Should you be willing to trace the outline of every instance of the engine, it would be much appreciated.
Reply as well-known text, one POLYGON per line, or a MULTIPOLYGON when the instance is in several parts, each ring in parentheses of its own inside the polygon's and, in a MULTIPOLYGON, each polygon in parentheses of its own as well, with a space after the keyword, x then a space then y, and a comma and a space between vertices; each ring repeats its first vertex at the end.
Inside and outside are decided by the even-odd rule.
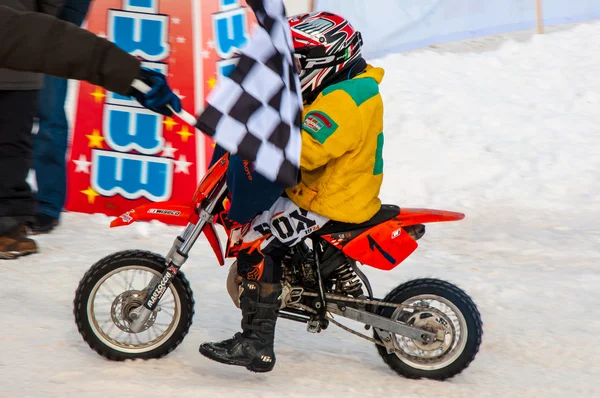
POLYGON ((300 286, 306 288, 317 288, 317 280, 316 267, 312 251, 304 241, 293 248, 283 261, 284 269, 284 277, 291 286, 300 286))
MULTIPOLYGON (((354 297, 359 297, 364 295, 363 288, 363 284, 345 255, 336 248, 324 241, 323 253, 320 264, 320 271, 324 286, 326 290, 336 294, 346 295, 350 295, 354 297)), ((310 289, 318 289, 318 277, 313 252, 305 243, 301 243, 293 249, 284 261, 285 277, 288 282, 293 286, 299 286, 310 289)))

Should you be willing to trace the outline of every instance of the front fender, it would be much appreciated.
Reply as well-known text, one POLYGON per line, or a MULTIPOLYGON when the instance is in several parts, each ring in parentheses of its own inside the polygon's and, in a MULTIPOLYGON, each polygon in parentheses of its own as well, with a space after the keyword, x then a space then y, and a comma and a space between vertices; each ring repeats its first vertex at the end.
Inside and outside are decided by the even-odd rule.
POLYGON ((225 264, 223 250, 219 239, 217 233, 213 224, 207 223, 204 227, 202 231, 209 242, 209 243, 215 254, 220 265, 222 266, 225 264))
POLYGON ((169 201, 163 202, 154 202, 139 206, 125 213, 114 219, 110 224, 111 228, 129 225, 137 221, 146 221, 157 220, 167 224, 182 226, 188 225, 187 224, 195 213, 191 202, 169 201))

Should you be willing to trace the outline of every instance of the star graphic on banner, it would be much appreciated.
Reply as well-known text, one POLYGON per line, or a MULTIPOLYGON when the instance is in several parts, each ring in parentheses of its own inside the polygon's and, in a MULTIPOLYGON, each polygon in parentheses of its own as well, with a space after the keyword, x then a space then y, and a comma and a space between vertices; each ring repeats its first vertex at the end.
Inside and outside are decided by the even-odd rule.
POLYGON ((104 97, 106 97, 102 88, 98 87, 97 86, 95 90, 93 93, 89 93, 94 97, 96 103, 100 103, 104 97))
POLYGON ((179 37, 176 37, 176 42, 178 43, 182 43, 182 44, 186 43, 186 41, 185 37, 181 36, 177 36, 179 37))
POLYGON ((80 191, 82 193, 86 195, 88 199, 88 204, 92 204, 95 202, 95 198, 101 195, 97 194, 91 187, 88 187, 88 189, 80 191))
POLYGON ((104 141, 104 137, 101 135, 99 130, 97 129, 93 129, 93 131, 91 135, 86 135, 89 141, 88 143, 88 147, 93 148, 102 148, 102 142, 104 141))
POLYGON ((179 99, 182 100, 187 97, 182 95, 181 95, 180 91, 178 89, 174 89, 173 92, 176 96, 178 96, 179 99))
POLYGON ((175 173, 183 173, 187 175, 189 175, 189 167, 193 164, 192 162, 188 162, 185 155, 181 155, 180 154, 179 159, 180 160, 174 161, 175 167, 175 173))
POLYGON ((214 141, 211 145, 212 148, 215 148, 216 147, 216 143, 214 141))
POLYGON ((177 132, 176 134, 180 135, 181 138, 183 142, 187 142, 189 137, 195 135, 191 132, 190 132, 187 125, 183 125, 182 128, 182 130, 177 132))
POLYGON ((207 41, 206 44, 208 48, 213 49, 215 48, 215 41, 211 40, 212 41, 207 41))
POLYGON ((86 174, 90 174, 90 172, 89 168, 92 164, 92 162, 88 161, 85 155, 81 154, 78 160, 73 160, 73 161, 76 165, 75 173, 79 173, 81 172, 86 174))
POLYGON ((172 128, 180 123, 175 122, 173 118, 167 116, 163 122, 167 129, 167 131, 172 131, 172 128))
POLYGON ((203 58, 206 59, 210 58, 210 51, 203 49, 201 49, 200 53, 203 58))
POLYGON ((208 80, 207 81, 208 85, 211 89, 214 88, 217 82, 217 79, 213 76, 208 80))
POLYGON ((177 25, 181 23, 181 19, 176 17, 172 17, 171 19, 172 23, 177 25))
POLYGON ((166 143, 163 147, 163 151, 161 155, 162 157, 173 158, 175 157, 174 153, 178 150, 177 148, 173 148, 172 144, 170 142, 166 142, 166 143))

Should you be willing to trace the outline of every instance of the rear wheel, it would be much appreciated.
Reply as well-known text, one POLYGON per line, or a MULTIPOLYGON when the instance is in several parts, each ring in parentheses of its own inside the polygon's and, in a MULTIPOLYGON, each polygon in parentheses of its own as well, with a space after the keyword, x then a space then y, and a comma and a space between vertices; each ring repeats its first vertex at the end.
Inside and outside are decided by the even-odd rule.
POLYGON ((191 327, 194 310, 194 298, 188 282, 183 274, 179 271, 141 331, 136 333, 129 328, 133 320, 131 315, 133 310, 143 305, 149 294, 147 287, 152 279, 160 278, 166 266, 163 256, 148 252, 135 250, 121 252, 109 255, 92 266, 81 280, 74 299, 74 316, 79 331, 86 343, 97 353, 110 360, 121 361, 128 359, 153 359, 163 357, 172 351, 181 343, 191 327))
MULTIPOLYGON (((386 296, 383 301, 414 307, 419 307, 411 310, 389 307, 379 307, 377 313, 393 320, 436 333, 440 336, 436 341, 425 343, 389 332, 390 340, 385 342, 393 349, 390 353, 387 347, 377 345, 377 349, 385 362, 397 373, 408 378, 426 378, 438 380, 445 380, 462 372, 474 360, 482 340, 483 329, 480 314, 475 304, 463 290, 447 282, 435 279, 417 279, 400 285, 386 296)), ((376 329, 373 336, 379 341, 383 341, 376 329)))

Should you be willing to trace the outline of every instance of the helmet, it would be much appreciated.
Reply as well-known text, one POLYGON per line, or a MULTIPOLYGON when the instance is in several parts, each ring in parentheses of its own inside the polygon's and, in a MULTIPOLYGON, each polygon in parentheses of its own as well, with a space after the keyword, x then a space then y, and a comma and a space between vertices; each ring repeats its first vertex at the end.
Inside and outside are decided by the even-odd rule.
POLYGON ((360 32, 354 29, 346 19, 338 15, 328 12, 314 12, 307 14, 299 14, 288 18, 291 30, 297 66, 300 68, 299 72, 303 98, 315 98, 318 93, 343 73, 348 73, 347 69, 351 68, 361 57, 362 38, 360 32))

